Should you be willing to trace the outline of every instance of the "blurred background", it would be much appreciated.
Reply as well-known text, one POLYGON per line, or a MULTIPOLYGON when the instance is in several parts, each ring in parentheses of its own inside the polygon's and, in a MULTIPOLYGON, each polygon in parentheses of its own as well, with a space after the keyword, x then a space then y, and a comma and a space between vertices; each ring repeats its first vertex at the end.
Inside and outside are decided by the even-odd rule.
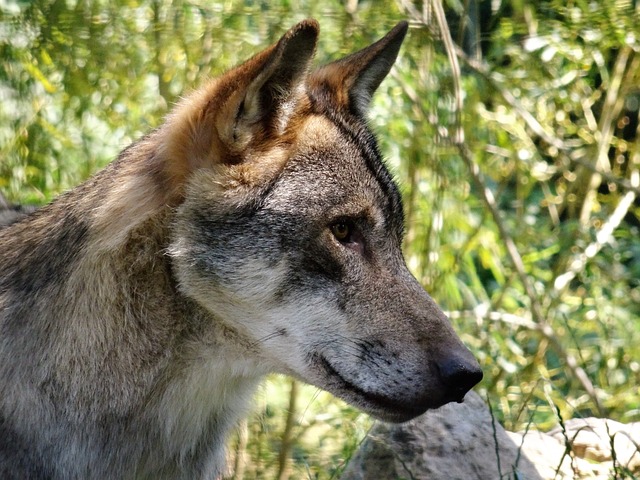
MULTIPOLYGON (((406 260, 417 278, 448 313, 458 332, 480 361, 486 376, 477 389, 506 429, 549 429, 567 418, 597 416, 628 422, 640 420, 640 5, 637 0, 593 1, 445 0, 443 24, 432 1, 340 1, 69 0, 0 1, 0 192, 14 204, 42 204, 77 184, 111 161, 121 149, 158 125, 179 96, 259 51, 304 17, 315 17, 321 24, 318 64, 364 47, 382 36, 400 20, 410 20, 410 30, 396 65, 375 96, 370 119, 387 161, 402 188, 407 216, 406 260)), ((274 377, 260 390, 253 415, 239 428, 231 443, 230 478, 337 478, 373 423, 371 419, 325 393, 282 377, 274 377)))

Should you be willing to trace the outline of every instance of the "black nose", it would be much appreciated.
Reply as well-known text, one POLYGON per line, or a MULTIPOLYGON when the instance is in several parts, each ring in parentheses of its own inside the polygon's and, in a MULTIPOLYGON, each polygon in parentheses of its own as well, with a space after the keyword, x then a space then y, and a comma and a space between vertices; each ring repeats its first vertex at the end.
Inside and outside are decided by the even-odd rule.
POLYGON ((468 391, 474 386, 482 380, 483 374, 477 361, 470 354, 463 356, 451 356, 437 365, 441 381, 446 390, 446 397, 448 401, 454 401, 461 402, 468 391))

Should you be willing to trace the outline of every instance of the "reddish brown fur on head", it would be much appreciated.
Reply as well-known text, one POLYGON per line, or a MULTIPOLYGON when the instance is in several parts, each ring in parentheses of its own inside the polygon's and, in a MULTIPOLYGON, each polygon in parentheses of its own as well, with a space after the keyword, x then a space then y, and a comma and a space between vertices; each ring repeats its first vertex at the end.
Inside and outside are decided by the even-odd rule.
POLYGON ((204 168, 228 167, 230 178, 242 183, 256 184, 261 181, 263 176, 275 173, 286 156, 283 152, 295 141, 292 137, 296 129, 291 127, 307 104, 304 86, 309 65, 314 54, 319 27, 315 20, 308 20, 300 23, 286 33, 278 42, 185 99, 168 118, 163 128, 168 133, 162 144, 164 156, 167 160, 165 167, 169 178, 180 184, 197 169, 204 168), (256 157, 260 159, 259 169, 255 164, 256 157))
POLYGON ((382 39, 365 49, 309 74, 308 70, 315 51, 319 28, 316 20, 304 20, 288 31, 278 42, 185 99, 172 113, 163 127, 162 151, 165 162, 165 174, 174 184, 174 191, 181 192, 185 181, 191 173, 201 168, 226 167, 227 180, 235 184, 258 185, 281 169, 288 156, 287 151, 295 143, 298 127, 309 113, 308 91, 312 91, 334 104, 337 109, 346 109, 359 116, 364 116, 371 96, 391 67, 407 30, 407 23, 401 23, 382 39))
POLYGON ((221 192, 234 188, 259 188, 267 185, 281 171, 295 146, 303 125, 311 116, 310 94, 335 110, 363 117, 373 93, 390 69, 407 30, 407 23, 401 23, 382 39, 361 51, 309 73, 309 68, 315 51, 319 29, 316 20, 305 20, 292 28, 275 44, 184 98, 168 116, 164 124, 155 132, 125 151, 126 161, 120 165, 119 178, 95 211, 97 231, 105 238, 105 247, 119 244, 131 229, 165 206, 175 206, 183 201, 190 178, 204 170, 214 175, 221 192))

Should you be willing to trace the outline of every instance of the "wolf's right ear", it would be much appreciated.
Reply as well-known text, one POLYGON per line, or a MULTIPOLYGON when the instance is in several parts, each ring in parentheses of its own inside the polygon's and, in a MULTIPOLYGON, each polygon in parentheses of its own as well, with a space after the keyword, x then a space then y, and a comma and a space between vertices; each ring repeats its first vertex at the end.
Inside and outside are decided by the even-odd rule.
POLYGON ((355 53, 321 67, 310 75, 310 82, 316 91, 320 92, 336 106, 340 108, 344 108, 361 117, 365 117, 373 94, 392 67, 408 30, 408 22, 401 22, 382 38, 373 44, 355 53))

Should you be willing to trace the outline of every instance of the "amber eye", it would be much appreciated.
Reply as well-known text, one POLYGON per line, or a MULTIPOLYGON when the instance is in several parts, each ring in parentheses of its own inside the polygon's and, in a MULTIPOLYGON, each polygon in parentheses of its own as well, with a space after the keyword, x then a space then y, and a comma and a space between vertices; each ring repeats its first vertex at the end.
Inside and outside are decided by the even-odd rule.
POLYGON ((331 226, 331 230, 336 239, 341 242, 345 242, 348 241, 351 234, 351 226, 347 223, 343 222, 339 222, 331 226))

